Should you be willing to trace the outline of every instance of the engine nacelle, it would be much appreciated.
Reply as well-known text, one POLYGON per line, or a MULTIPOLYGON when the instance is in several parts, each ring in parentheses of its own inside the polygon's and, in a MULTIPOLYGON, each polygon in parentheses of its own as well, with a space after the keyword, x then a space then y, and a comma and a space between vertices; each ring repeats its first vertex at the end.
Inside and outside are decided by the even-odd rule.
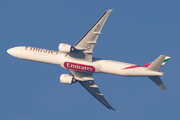
POLYGON ((60 77, 60 82, 66 84, 71 84, 75 82, 76 82, 74 78, 72 78, 74 77, 67 74, 62 74, 60 77))
POLYGON ((59 50, 60 52, 69 53, 72 51, 74 51, 74 47, 71 46, 71 45, 63 43, 60 43, 59 46, 59 50))

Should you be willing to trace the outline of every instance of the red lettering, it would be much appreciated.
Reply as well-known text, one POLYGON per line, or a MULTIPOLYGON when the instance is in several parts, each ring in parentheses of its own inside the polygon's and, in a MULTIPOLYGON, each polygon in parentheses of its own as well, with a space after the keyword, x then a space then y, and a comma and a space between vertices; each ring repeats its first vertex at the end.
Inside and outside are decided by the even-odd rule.
POLYGON ((29 51, 29 46, 28 48, 26 45, 25 50, 29 51))
POLYGON ((59 53, 56 51, 51 51, 52 56, 53 55, 57 55, 59 53))
POLYGON ((25 50, 30 51, 42 53, 50 54, 54 55, 58 55, 58 52, 56 51, 49 50, 38 48, 30 47, 26 46, 25 49, 25 50))
POLYGON ((36 49, 37 48, 32 48, 32 51, 35 51, 36 49))

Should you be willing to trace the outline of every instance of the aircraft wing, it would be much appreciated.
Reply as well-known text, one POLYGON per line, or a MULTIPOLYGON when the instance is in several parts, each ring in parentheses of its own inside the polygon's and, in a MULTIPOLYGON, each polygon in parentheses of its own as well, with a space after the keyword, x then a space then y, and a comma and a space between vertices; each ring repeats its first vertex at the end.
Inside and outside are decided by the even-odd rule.
POLYGON ((95 84, 92 73, 79 72, 79 71, 72 70, 68 70, 81 85, 87 90, 98 100, 109 109, 115 110, 116 111, 106 100, 103 95, 100 91, 97 85, 95 84))
POLYGON ((89 30, 74 46, 76 50, 68 54, 67 56, 79 59, 86 61, 92 62, 92 56, 94 44, 96 44, 97 39, 99 35, 100 33, 101 35, 101 30, 107 18, 112 11, 112 9, 108 10, 99 18, 99 19, 89 30))

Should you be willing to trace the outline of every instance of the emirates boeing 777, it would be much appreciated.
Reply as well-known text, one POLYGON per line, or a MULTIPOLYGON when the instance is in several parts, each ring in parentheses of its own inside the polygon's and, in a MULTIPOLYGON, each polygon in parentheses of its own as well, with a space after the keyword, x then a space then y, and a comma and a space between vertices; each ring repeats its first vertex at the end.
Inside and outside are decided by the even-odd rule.
POLYGON ((71 84, 77 82, 78 82, 87 90, 98 100, 109 109, 115 110, 106 100, 103 95, 100 91, 98 87, 94 82, 93 73, 105 73, 123 76, 132 76, 137 77, 146 76, 148 77, 156 84, 162 89, 166 90, 166 88, 162 82, 159 76, 163 76, 165 74, 161 72, 159 72, 160 67, 166 63, 170 58, 170 57, 164 55, 160 55, 156 60, 150 63, 143 66, 141 66, 133 64, 121 62, 116 61, 106 60, 96 58, 92 58, 93 48, 96 43, 98 37, 101 33, 101 30, 105 22, 109 15, 112 11, 112 9, 110 9, 105 12, 99 19, 77 43, 73 46, 69 45, 70 44, 60 43, 59 46, 59 51, 56 51, 38 48, 26 46, 20 46, 8 49, 7 52, 11 55, 18 58, 46 63, 52 64, 59 65, 67 70, 71 75, 66 74, 62 74, 60 77, 60 82, 66 84, 71 84))

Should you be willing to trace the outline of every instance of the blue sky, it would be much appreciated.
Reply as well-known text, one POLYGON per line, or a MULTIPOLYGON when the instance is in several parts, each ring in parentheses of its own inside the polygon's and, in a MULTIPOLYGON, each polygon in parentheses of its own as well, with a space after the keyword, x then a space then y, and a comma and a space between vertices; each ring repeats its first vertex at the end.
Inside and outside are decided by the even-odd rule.
POLYGON ((89 1, 79 0, 15 0, 0 0, 0 52, 1 56, 0 69, 1 76, 0 77, 0 119, 3 120, 53 120, 66 119, 107 120, 111 119, 116 120, 145 120, 160 119, 167 120, 180 118, 180 98, 179 87, 180 83, 178 74, 180 65, 179 63, 180 39, 180 15, 180 0, 153 0, 149 1, 139 0, 93 0, 89 1), (105 107, 91 95, 78 83, 70 85, 66 85, 59 82, 59 75, 69 73, 59 66, 22 60, 11 56, 6 52, 9 48, 17 46, 31 46, 54 50, 58 50, 59 43, 67 43, 73 45, 78 41, 103 13, 109 9, 114 9, 107 20, 103 28, 96 45, 95 46, 93 56, 105 59, 109 59, 143 65, 155 60, 161 54, 173 57, 161 69, 166 75, 161 77, 168 90, 164 91, 158 87, 146 77, 124 77, 106 74, 94 74, 94 78, 96 83, 107 100, 118 111, 116 112, 109 110, 105 107))

